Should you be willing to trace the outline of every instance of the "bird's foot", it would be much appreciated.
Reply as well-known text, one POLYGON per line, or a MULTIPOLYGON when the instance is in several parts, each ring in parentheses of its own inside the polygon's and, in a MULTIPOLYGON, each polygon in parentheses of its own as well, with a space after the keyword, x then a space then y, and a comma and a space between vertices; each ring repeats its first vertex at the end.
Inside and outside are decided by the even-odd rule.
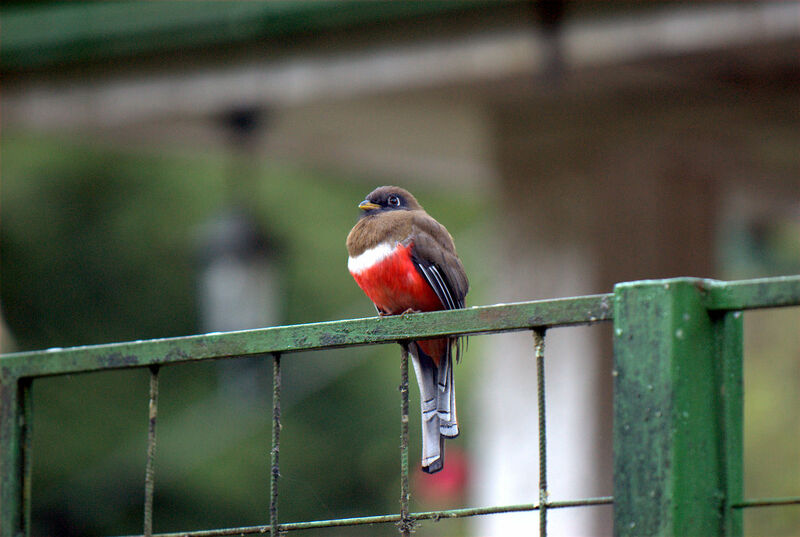
POLYGON ((423 312, 420 310, 416 310, 412 308, 409 308, 407 309, 400 314, 403 316, 410 314, 421 313, 423 312))

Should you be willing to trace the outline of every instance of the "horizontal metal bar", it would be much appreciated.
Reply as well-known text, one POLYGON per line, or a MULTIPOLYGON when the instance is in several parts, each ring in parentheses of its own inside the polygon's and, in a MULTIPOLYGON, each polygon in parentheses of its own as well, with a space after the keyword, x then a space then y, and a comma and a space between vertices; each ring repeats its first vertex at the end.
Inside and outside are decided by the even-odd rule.
POLYGON ((34 377, 185 362, 210 359, 372 344, 430 337, 510 331, 542 327, 575 325, 610 320, 612 316, 612 294, 576 297, 476 307, 459 310, 314 323, 232 332, 101 345, 18 353, 0 356, 0 377, 34 377))
POLYGON ((800 306, 800 275, 791 275, 756 279, 732 281, 724 281, 709 279, 684 277, 654 280, 643 280, 628 282, 623 282, 616 285, 624 287, 643 287, 655 284, 663 285, 667 288, 674 284, 689 283, 693 285, 704 295, 703 304, 708 310, 717 311, 735 311, 753 309, 800 306))
POLYGON ((760 507, 781 506, 796 505, 800 505, 800 496, 795 497, 786 497, 774 498, 754 499, 744 500, 740 502, 732 504, 731 507, 736 509, 760 507))
MULTIPOLYGON (((493 514, 530 511, 535 511, 539 509, 539 504, 518 504, 514 505, 456 509, 439 511, 418 512, 409 514, 409 518, 415 520, 441 520, 493 514)), ((402 519, 400 514, 383 515, 280 524, 281 531, 293 531, 348 526, 380 524, 385 523, 397 523, 402 519)), ((221 537, 238 535, 261 534, 268 533, 272 528, 268 525, 185 532, 155 534, 154 537, 221 537)), ((613 497, 606 496, 573 500, 548 502, 546 505, 548 509, 609 505, 613 504, 613 497)))
POLYGON ((786 276, 728 282, 709 280, 704 280, 708 293, 707 307, 712 310, 739 310, 793 306, 800 306, 800 275, 796 276, 786 276))
MULTIPOLYGON (((577 297, 475 307, 466 309, 398 316, 345 320, 171 338, 0 355, 0 376, 21 378, 175 363, 218 358, 299 351, 390 342, 402 339, 510 331, 544 327, 564 326, 612 320, 613 294, 602 294, 577 297)), ((800 305, 800 275, 729 282, 698 279, 690 279, 706 293, 706 306, 711 310, 736 310, 800 305)), ((672 280, 662 280, 666 286, 672 280)))
MULTIPOLYGON (((516 505, 498 506, 478 508, 468 508, 426 512, 410 513, 409 518, 416 520, 436 520, 460 518, 483 515, 496 514, 514 512, 535 511, 540 509, 540 504, 520 504, 516 505)), ((575 507, 580 507, 613 504, 613 497, 604 497, 592 498, 564 501, 548 502, 544 505, 549 509, 575 507)))

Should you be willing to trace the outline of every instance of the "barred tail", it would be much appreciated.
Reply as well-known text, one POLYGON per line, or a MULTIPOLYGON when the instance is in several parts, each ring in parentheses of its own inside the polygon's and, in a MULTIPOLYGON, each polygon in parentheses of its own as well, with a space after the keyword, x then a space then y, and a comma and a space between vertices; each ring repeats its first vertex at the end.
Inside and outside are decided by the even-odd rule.
POLYGON ((443 468, 444 460, 444 438, 455 438, 459 433, 456 411, 453 371, 453 363, 449 350, 444 357, 439 360, 439 366, 420 347, 416 342, 412 342, 409 347, 420 392, 422 437, 422 470, 428 473, 435 473, 443 468))

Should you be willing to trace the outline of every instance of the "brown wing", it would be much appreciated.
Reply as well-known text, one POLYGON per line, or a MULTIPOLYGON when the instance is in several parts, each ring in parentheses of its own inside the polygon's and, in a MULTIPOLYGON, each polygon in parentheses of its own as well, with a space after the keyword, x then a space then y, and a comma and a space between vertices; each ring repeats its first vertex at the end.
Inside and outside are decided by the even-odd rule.
POLYGON ((424 212, 414 214, 410 238, 413 242, 412 258, 418 271, 423 275, 436 293, 445 309, 464 308, 465 299, 469 286, 467 277, 462 264, 456 253, 452 238, 445 228, 424 212))

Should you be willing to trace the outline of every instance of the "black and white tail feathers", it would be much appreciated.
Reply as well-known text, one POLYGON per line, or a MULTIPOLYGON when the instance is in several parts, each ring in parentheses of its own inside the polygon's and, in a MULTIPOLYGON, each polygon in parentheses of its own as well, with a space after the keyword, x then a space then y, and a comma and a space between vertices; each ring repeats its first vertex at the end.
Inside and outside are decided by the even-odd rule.
POLYGON ((449 348, 445 358, 441 359, 438 368, 432 359, 414 342, 410 342, 409 348, 420 392, 422 439, 422 470, 428 473, 434 473, 442 469, 444 462, 444 438, 456 438, 459 433, 456 410, 455 389, 453 375, 453 361, 449 348))
MULTIPOLYGON (((461 353, 461 338, 448 338, 445 355, 439 359, 439 366, 422 349, 416 342, 412 342, 409 347, 420 392, 422 436, 422 470, 428 473, 436 473, 444 467, 444 438, 454 438, 459 435, 453 374, 453 357, 457 362, 461 353)), ((422 274, 437 296, 445 309, 450 310, 464 307, 464 297, 467 289, 455 288, 452 281, 456 275, 450 276, 435 263, 420 255, 418 249, 412 257, 418 271, 422 274)))

